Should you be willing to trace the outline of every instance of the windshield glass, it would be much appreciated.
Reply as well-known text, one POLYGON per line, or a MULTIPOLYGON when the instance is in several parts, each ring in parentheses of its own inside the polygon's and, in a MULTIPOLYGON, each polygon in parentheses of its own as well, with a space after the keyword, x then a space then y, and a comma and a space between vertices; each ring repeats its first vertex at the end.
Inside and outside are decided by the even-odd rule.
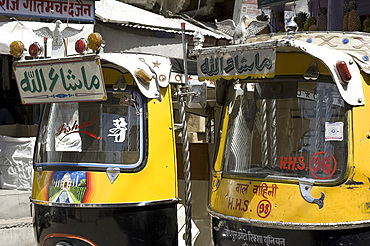
POLYGON ((224 105, 225 114, 229 114, 229 119, 223 157, 223 170, 230 175, 256 175, 263 178, 269 175, 292 178, 300 178, 304 177, 324 181, 332 181, 341 177, 346 171, 347 164, 348 122, 348 113, 349 107, 342 99, 335 84, 317 81, 313 82, 290 82, 244 83, 232 85, 228 93, 233 98, 224 105))
POLYGON ((112 92, 107 93, 108 101, 100 102, 58 103, 46 105, 41 125, 41 129, 37 144, 36 157, 36 164, 49 165, 74 165, 94 167, 115 166, 126 168, 134 168, 140 165, 144 157, 144 133, 143 104, 141 96, 135 92, 112 92))

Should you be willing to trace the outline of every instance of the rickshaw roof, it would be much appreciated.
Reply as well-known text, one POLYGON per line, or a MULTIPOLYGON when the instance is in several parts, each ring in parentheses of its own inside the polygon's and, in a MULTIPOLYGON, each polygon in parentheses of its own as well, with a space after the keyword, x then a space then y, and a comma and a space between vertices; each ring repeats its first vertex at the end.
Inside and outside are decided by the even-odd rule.
POLYGON ((325 36, 324 32, 314 34, 297 34, 292 38, 288 39, 286 34, 270 35, 260 35, 248 40, 245 44, 214 47, 198 49, 191 52, 192 55, 197 57, 197 68, 199 80, 238 79, 255 78, 253 79, 271 78, 275 76, 274 65, 276 62, 276 53, 303 53, 322 62, 328 69, 344 100, 351 105, 363 105, 365 100, 360 69, 366 73, 370 73, 370 64, 368 56, 369 46, 366 42, 370 42, 370 35, 361 35, 358 33, 346 34, 336 33, 325 36), (345 61, 352 78, 348 84, 343 82, 336 67, 338 61, 345 61), (236 69, 248 64, 252 65, 251 60, 255 61, 254 64, 255 68, 245 69, 236 69), (269 63, 273 64, 271 69, 261 68, 257 65, 268 65, 269 63))

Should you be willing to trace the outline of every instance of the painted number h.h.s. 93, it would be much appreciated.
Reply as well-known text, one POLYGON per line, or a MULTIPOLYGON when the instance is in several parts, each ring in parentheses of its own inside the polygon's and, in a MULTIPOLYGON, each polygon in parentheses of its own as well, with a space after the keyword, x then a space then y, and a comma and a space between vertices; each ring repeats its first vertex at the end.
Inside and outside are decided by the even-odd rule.
POLYGON ((67 91, 74 91, 82 88, 83 87, 88 90, 97 89, 100 87, 100 81, 97 75, 93 75, 90 81, 88 81, 84 65, 81 69, 80 79, 75 75, 71 69, 67 69, 66 73, 62 67, 58 71, 51 67, 48 72, 44 72, 43 68, 39 68, 31 71, 25 71, 23 74, 24 76, 20 83, 22 91, 31 93, 44 91, 45 93, 48 89, 52 93, 57 84, 61 83, 62 87, 67 91), (47 74, 47 77, 44 75, 47 74))

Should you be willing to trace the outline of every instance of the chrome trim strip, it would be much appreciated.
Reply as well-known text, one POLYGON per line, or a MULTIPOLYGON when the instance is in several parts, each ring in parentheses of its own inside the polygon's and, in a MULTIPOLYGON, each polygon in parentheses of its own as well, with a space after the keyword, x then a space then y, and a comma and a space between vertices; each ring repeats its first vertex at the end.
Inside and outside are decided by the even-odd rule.
POLYGON ((150 201, 145 201, 137 203, 100 203, 102 204, 96 203, 62 203, 46 201, 43 201, 30 198, 30 202, 35 205, 51 206, 60 207, 77 207, 82 208, 91 207, 101 208, 110 207, 141 207, 145 206, 162 205, 179 202, 181 200, 178 198, 176 198, 164 200, 150 201))
POLYGON ((265 221, 235 217, 233 216, 224 215, 220 213, 213 211, 208 205, 207 209, 210 215, 219 219, 228 220, 236 222, 246 223, 254 226, 259 227, 275 229, 281 229, 304 230, 333 230, 350 229, 354 229, 366 227, 370 226, 370 220, 356 221, 351 221, 332 223, 303 223, 287 222, 265 221))

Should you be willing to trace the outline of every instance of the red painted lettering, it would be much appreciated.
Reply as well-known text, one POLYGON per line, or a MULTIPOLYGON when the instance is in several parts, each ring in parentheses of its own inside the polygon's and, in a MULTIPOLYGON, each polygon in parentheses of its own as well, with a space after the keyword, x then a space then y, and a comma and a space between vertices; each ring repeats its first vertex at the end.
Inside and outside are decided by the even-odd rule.
POLYGON ((321 151, 322 152, 317 152, 311 159, 309 165, 310 171, 311 173, 315 178, 324 180, 329 178, 332 177, 336 170, 337 164, 337 162, 335 158, 329 153, 328 153, 321 151))
POLYGON ((244 211, 244 212, 248 211, 248 209, 249 201, 247 200, 237 198, 229 197, 228 204, 227 208, 231 210, 244 211))
POLYGON ((77 120, 76 120, 73 125, 71 131, 73 131, 79 129, 79 125, 77 124, 77 120))
POLYGON ((233 202, 234 198, 230 197, 229 198, 228 205, 228 209, 232 209, 231 210, 233 209, 233 202))
POLYGON ((241 210, 241 207, 242 199, 236 199, 236 203, 235 210, 241 210))
POLYGON ((95 116, 91 119, 91 120, 86 123, 86 128, 88 126, 92 126, 94 124, 95 116))
POLYGON ((305 168, 304 158, 305 157, 301 156, 298 158, 299 164, 297 164, 297 168, 300 170, 306 169, 305 168))
POLYGON ((64 130, 65 132, 65 127, 64 129, 65 124, 63 122, 63 126, 62 124, 58 129, 57 134, 56 132, 55 136, 59 136, 64 130))
POLYGON ((86 122, 82 122, 79 126, 79 128, 84 128, 86 126, 85 123, 86 122))
POLYGON ((295 170, 296 158, 297 157, 289 157, 288 170, 295 170))
POLYGON ((280 169, 287 169, 287 165, 286 167, 287 163, 287 157, 281 157, 280 160, 280 169))
POLYGON ((306 167, 304 160, 305 160, 303 156, 299 156, 298 159, 298 163, 297 161, 297 157, 280 157, 280 169, 285 169, 294 171, 297 170, 304 170, 306 167))
POLYGON ((73 125, 66 128, 65 127, 65 123, 64 123, 59 127, 55 136, 59 136, 61 133, 65 133, 66 134, 74 131, 78 131, 78 130, 89 126, 93 126, 95 122, 94 123, 95 117, 95 116, 89 121, 85 122, 81 122, 80 125, 77 123, 77 119, 73 124, 73 125))
POLYGON ((244 208, 242 209, 245 213, 248 209, 249 200, 248 202, 248 200, 244 200, 244 208))

